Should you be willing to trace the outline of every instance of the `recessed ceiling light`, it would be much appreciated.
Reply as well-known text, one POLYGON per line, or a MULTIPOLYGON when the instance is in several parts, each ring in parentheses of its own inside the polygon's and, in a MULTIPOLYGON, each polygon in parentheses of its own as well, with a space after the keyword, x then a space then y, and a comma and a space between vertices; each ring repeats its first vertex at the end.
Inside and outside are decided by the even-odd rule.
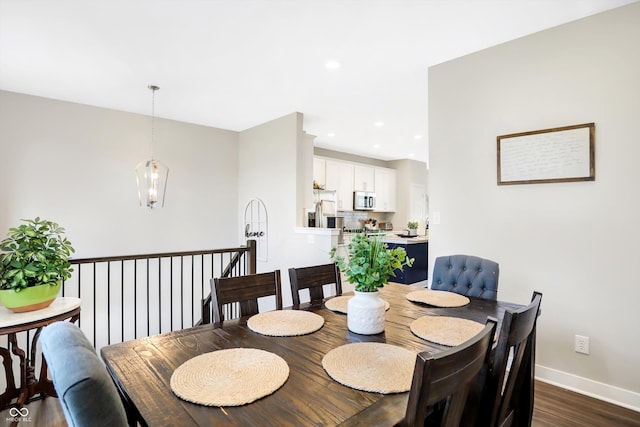
POLYGON ((375 144, 374 143, 373 148, 377 149, 380 148, 380 144, 375 144))
POLYGON ((423 136, 419 134, 415 134, 417 135, 414 135, 414 139, 418 140, 422 139, 423 136))
POLYGON ((384 122, 380 121, 378 121, 373 124, 377 127, 381 127, 384 126, 384 122))
POLYGON ((410 153, 409 152, 408 157, 413 157, 416 155, 414 153, 410 153))
POLYGON ((331 138, 335 137, 335 133, 331 132, 326 135, 331 138))
POLYGON ((327 69, 334 70, 340 68, 341 64, 338 61, 332 60, 325 62, 325 66, 327 69))

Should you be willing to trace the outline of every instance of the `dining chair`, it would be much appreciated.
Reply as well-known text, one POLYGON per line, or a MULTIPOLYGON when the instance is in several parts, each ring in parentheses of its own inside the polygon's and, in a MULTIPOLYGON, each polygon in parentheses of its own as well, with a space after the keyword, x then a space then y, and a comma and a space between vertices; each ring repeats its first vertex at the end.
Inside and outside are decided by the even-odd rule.
POLYGON ((427 351, 419 353, 417 356, 405 417, 397 426, 402 427, 414 427, 428 425, 459 426, 463 414, 469 388, 480 372, 488 364, 491 346, 497 323, 496 319, 488 318, 484 329, 474 337, 460 345, 434 355, 427 351), (436 405, 445 407, 436 411, 431 411, 436 405), (425 424, 428 414, 429 422, 425 424))
POLYGON ((324 291, 324 286, 327 285, 335 284, 335 295, 338 296, 342 294, 342 288, 340 272, 338 266, 334 263, 297 268, 289 268, 289 274, 293 303, 294 306, 300 306, 300 290, 308 289, 311 303, 315 303, 321 301, 325 298, 324 291))
POLYGON ((127 417, 123 404, 116 388, 94 348, 80 329, 74 323, 61 321, 50 324, 41 331, 40 340, 43 355, 50 373, 68 425, 74 427, 113 426, 118 427, 136 424, 128 422, 127 417))
POLYGON ((220 278, 214 278, 210 280, 211 288, 213 319, 214 325, 220 326, 224 320, 223 306, 232 303, 239 303, 239 312, 237 317, 250 316, 259 313, 258 298, 269 296, 275 296, 275 308, 280 311, 283 307, 282 302, 281 281, 280 270, 276 270, 271 272, 232 277, 220 278))
POLYGON ((542 294, 534 291, 530 305, 517 310, 506 309, 491 363, 487 381, 484 387, 479 417, 475 425, 482 426, 498 426, 503 427, 512 425, 525 426, 530 426, 533 409, 536 328, 536 324, 540 309, 542 294))
POLYGON ((497 300, 499 269, 499 264, 494 261, 475 256, 458 254, 459 255, 440 256, 435 259, 430 289, 437 290, 450 291, 467 296, 493 300, 497 300))

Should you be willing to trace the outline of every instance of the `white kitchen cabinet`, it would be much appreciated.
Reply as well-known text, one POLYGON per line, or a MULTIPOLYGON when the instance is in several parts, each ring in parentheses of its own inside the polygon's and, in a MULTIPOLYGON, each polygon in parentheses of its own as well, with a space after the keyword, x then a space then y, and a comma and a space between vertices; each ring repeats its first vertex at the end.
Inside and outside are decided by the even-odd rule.
POLYGON ((326 190, 336 190, 336 198, 337 210, 346 211, 353 211, 354 173, 354 165, 350 163, 335 161, 327 159, 325 165, 326 190))
POLYGON ((395 212, 396 208, 397 178, 396 170, 394 169, 376 167, 374 170, 376 198, 376 206, 375 211, 382 212, 395 212))
POLYGON ((375 176, 374 167, 370 166, 356 164, 354 167, 354 191, 367 191, 372 192, 376 191, 375 188, 375 176))
POLYGON ((318 157, 313 157, 313 180, 322 188, 326 188, 326 160, 318 157))

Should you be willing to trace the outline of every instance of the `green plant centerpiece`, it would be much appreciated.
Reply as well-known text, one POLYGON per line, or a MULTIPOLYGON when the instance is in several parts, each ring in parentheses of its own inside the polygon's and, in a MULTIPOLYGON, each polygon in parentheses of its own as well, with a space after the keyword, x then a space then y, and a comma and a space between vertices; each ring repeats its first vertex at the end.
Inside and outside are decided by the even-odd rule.
POLYGON ((0 250, 4 253, 0 254, 0 302, 13 311, 17 312, 30 311, 44 308, 51 304, 60 290, 62 281, 70 278, 73 270, 69 261, 69 257, 74 251, 73 247, 64 235, 65 230, 56 223, 51 221, 43 220, 38 217, 34 219, 22 219, 23 224, 15 228, 10 228, 7 236, 0 244, 0 250))
POLYGON ((355 284, 355 290, 361 292, 374 292, 388 282, 389 277, 395 277, 395 269, 403 270, 404 266, 412 266, 414 259, 408 258, 405 249, 400 246, 389 250, 387 244, 383 242, 380 236, 374 235, 370 237, 363 233, 359 233, 354 236, 348 246, 349 254, 348 261, 341 257, 336 255, 336 248, 332 248, 331 255, 342 272, 348 277, 349 283, 355 284))
POLYGON ((355 235, 348 246, 349 254, 348 261, 336 254, 336 248, 332 248, 331 255, 340 269, 348 278, 349 283, 354 284, 354 297, 349 299, 347 307, 347 324, 350 331, 360 334, 368 335, 380 333, 384 331, 385 302, 378 297, 379 289, 387 283, 390 277, 396 277, 395 270, 403 270, 405 266, 411 267, 414 259, 408 258, 405 249, 401 247, 391 249, 382 241, 381 236, 375 235, 370 237, 363 233, 355 235))

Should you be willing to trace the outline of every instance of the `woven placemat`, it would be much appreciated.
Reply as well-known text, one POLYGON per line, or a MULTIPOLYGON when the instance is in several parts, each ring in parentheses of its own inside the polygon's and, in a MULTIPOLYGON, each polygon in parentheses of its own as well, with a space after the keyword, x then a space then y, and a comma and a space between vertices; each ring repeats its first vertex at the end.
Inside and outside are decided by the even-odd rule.
MULTIPOLYGON (((346 296, 338 296, 325 301, 324 305, 328 309, 332 311, 347 314, 347 307, 349 299, 353 297, 348 295, 346 296)), ((389 310, 390 306, 387 300, 383 300, 385 304, 385 310, 389 310)))
POLYGON ((289 368, 285 360, 275 354, 263 350, 250 348, 234 348, 206 353, 188 360, 175 370, 170 379, 170 387, 177 396, 187 401, 208 406, 238 406, 246 404, 271 394, 281 387, 287 381, 289 374, 289 368))
POLYGON ((410 301, 423 303, 438 307, 460 307, 469 304, 470 300, 468 297, 453 292, 425 289, 421 290, 415 291, 406 294, 406 298, 410 301))
POLYGON ((400 347, 384 343, 368 342, 361 342, 343 345, 328 352, 322 360, 323 367, 330 377, 339 383, 352 388, 360 390, 385 394, 406 392, 410 389, 416 358, 416 353, 400 347))
POLYGON ((319 330, 324 324, 324 317, 307 311, 297 310, 277 310, 257 314, 249 318, 246 325, 253 331, 260 334, 270 336, 295 336, 308 334, 319 330))
POLYGON ((448 346, 456 346, 463 343, 477 334, 484 328, 483 324, 473 321, 465 319, 443 316, 423 316, 413 321, 410 326, 411 331, 419 337, 432 342, 448 346))

